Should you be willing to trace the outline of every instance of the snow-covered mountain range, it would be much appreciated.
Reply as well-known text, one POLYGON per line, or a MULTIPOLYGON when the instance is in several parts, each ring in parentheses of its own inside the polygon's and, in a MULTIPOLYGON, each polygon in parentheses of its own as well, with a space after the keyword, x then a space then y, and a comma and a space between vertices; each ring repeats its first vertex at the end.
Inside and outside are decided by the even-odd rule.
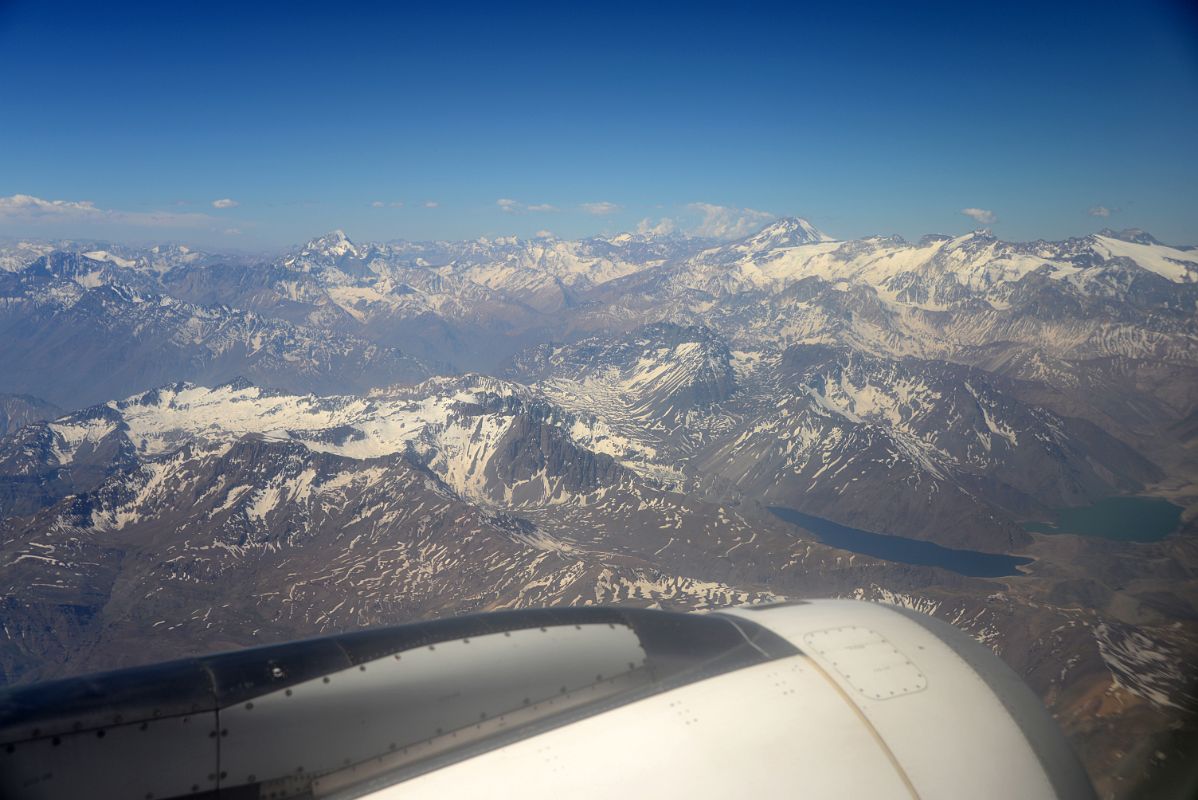
POLYGON ((0 244, 0 574, 4 585, 0 674, 19 681, 144 659, 465 610, 558 603, 627 602, 698 608, 809 593, 872 597, 938 614, 1002 652, 1074 726, 1087 759, 1112 759, 1131 731, 1188 723, 1197 695, 1168 660, 1198 655, 1198 421, 1198 250, 1163 245, 1142 231, 1107 232, 1058 242, 1004 243, 983 230, 956 237, 834 239, 800 219, 781 219, 736 242, 631 233, 569 242, 554 238, 355 243, 339 230, 271 258, 233 257, 172 245, 138 248, 95 242, 0 244), (1012 575, 989 579, 837 549, 767 511, 779 506, 841 525, 960 550, 1031 558, 1012 575), (1181 530, 1160 542, 1130 544, 1027 532, 1022 523, 1051 520, 1057 510, 1128 493, 1163 497, 1185 507, 1181 530), (1109 701, 1120 709, 1096 723, 1086 704, 1109 701))
POLYGON ((510 377, 605 431, 593 446, 640 474, 679 489, 720 486, 741 496, 805 507, 847 523, 1000 549, 1027 540, 1013 527, 1018 518, 1169 480, 1175 493, 1196 492, 1187 430, 1198 407, 1198 250, 1164 246, 1142 231, 1112 232, 1058 242, 1005 243, 980 230, 960 237, 928 236, 913 245, 895 237, 838 242, 801 219, 783 219, 735 242, 629 234, 571 242, 552 238, 356 244, 338 230, 265 263, 163 245, 142 250, 90 242, 52 248, 24 241, 5 249, 0 277, 0 389, 75 409, 184 379, 211 387, 243 375, 260 386, 321 395, 356 393, 469 371, 510 377), (831 476, 845 473, 871 489, 855 509, 831 476), (945 518, 898 510, 932 491, 945 518), (877 503, 890 487, 900 486, 905 502, 877 503))

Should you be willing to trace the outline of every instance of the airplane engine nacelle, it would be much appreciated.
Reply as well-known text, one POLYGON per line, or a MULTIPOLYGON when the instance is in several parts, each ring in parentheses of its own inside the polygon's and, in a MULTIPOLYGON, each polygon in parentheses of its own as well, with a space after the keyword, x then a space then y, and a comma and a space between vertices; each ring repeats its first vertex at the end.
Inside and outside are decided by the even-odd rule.
POLYGON ((1053 720, 1028 687, 990 651, 944 623, 908 610, 858 601, 818 600, 691 614, 616 607, 585 607, 496 612, 318 638, 0 691, 0 796, 7 798, 356 798, 441 798, 479 794, 549 799, 623 796, 758 797, 772 796, 936 798, 1093 798, 1088 778, 1053 720))

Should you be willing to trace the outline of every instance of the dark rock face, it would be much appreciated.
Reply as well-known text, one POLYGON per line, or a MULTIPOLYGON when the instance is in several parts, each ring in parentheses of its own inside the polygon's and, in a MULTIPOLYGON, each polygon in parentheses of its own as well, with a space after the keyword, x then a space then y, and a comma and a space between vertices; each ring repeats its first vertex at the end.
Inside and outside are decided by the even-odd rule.
POLYGON ((562 489, 573 494, 586 494, 632 476, 608 455, 594 453, 578 446, 561 432, 561 428, 550 421, 551 416, 560 413, 546 405, 538 405, 515 418, 500 443, 495 457, 488 465, 487 477, 499 486, 508 487, 527 482, 541 474, 560 483, 562 489))
POLYGON ((23 516, 79 492, 90 491, 107 477, 136 463, 133 445, 125 434, 123 421, 116 412, 106 406, 96 406, 72 416, 71 434, 85 431, 68 464, 64 462, 57 446, 62 439, 45 423, 26 426, 12 436, 0 440, 0 516, 23 516))
POLYGON ((32 423, 56 418, 63 413, 62 409, 50 403, 30 395, 20 395, 0 394, 0 438, 32 423))

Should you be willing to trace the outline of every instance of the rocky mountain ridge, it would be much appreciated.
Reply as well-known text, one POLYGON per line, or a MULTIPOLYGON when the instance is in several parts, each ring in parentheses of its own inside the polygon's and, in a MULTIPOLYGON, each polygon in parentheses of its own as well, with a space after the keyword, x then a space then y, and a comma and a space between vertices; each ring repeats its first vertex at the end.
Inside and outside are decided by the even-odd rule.
POLYGON ((985 231, 906 242, 891 236, 841 242, 794 218, 732 242, 629 234, 570 242, 551 238, 360 244, 337 231, 273 258, 229 257, 170 246, 131 248, 92 242, 0 246, 0 405, 10 430, 0 434, 0 557, 5 623, 0 662, 6 680, 27 680, 191 652, 469 610, 563 603, 624 602, 696 609, 800 595, 858 596, 906 605, 950 620, 994 648, 1043 694, 1091 762, 1113 776, 1150 770, 1156 731, 1195 725, 1193 684, 1181 666, 1198 654, 1197 458, 1192 436, 1198 407, 1198 250, 1163 245, 1140 230, 1056 242, 1004 243, 985 231), (1022 524, 1119 494, 1165 498, 1185 508, 1179 530, 1159 541, 1131 543, 1027 532, 1022 524), (1012 574, 988 579, 842 549, 768 512, 771 507, 950 552, 1022 555, 1012 574))

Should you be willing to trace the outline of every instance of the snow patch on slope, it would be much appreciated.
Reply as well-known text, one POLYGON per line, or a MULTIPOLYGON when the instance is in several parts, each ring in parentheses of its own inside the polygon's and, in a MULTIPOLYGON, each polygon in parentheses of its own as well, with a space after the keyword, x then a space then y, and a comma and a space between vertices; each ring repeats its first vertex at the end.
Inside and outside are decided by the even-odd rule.
POLYGON ((1099 235, 1094 237, 1094 251, 1106 258, 1128 258, 1143 268, 1176 283, 1191 283, 1198 279, 1198 252, 1179 250, 1161 245, 1136 243, 1099 235))

